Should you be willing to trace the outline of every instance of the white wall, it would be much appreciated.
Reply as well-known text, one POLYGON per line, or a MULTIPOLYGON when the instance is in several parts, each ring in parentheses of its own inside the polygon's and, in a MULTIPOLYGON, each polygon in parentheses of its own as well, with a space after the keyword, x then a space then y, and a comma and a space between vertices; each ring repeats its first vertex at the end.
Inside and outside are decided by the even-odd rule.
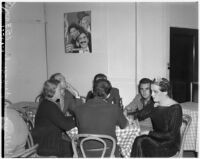
POLYGON ((12 39, 7 41, 6 46, 6 52, 11 60, 6 62, 7 68, 7 88, 11 94, 7 97, 14 102, 22 100, 34 100, 35 96, 38 94, 42 87, 43 82, 52 74, 56 72, 60 72, 64 74, 69 82, 79 90, 81 95, 86 95, 87 91, 92 88, 92 82, 94 75, 100 72, 105 73, 114 86, 120 89, 120 93, 123 99, 125 105, 129 103, 135 95, 137 90, 136 86, 139 80, 144 77, 153 78, 157 76, 161 76, 168 77, 167 63, 169 62, 169 26, 180 27, 198 28, 198 7, 197 3, 107 3, 29 3, 21 3, 17 2, 10 12, 10 24, 12 24, 12 39), (92 41, 93 53, 84 55, 82 54, 68 54, 64 53, 64 13, 71 12, 82 11, 84 10, 91 10, 92 16, 92 41), (45 46, 45 30, 44 19, 47 19, 46 32, 47 48, 45 46), (46 49, 47 49, 47 58, 48 70, 46 67, 46 49))
POLYGON ((169 61, 169 50, 170 44, 169 46, 170 27, 184 27, 198 29, 198 3, 173 3, 175 2, 169 3, 156 3, 137 3, 137 29, 138 27, 137 34, 137 75, 137 81, 143 77, 147 77, 152 78, 160 76, 161 77, 165 77, 169 78, 169 71, 167 68, 169 61))
POLYGON ((15 3, 15 5, 10 9, 9 14, 9 21, 6 23, 12 26, 10 28, 11 34, 11 38, 6 43, 6 57, 10 59, 6 61, 6 80, 7 82, 6 87, 7 89, 6 94, 9 93, 7 98, 13 102, 26 101, 34 101, 35 97, 39 94, 43 83, 47 79, 46 71, 45 42, 43 16, 43 3, 15 3))
POLYGON ((123 99, 124 103, 132 99, 135 92, 135 82, 134 84, 135 76, 135 32, 134 28, 135 22, 134 16, 135 16, 134 4, 122 3, 112 4, 114 3, 57 3, 55 4, 49 3, 45 5, 47 18, 47 41, 48 63, 48 76, 56 72, 62 72, 66 76, 67 80, 79 90, 80 94, 86 96, 87 92, 92 88, 92 82, 94 75, 101 72, 106 74, 114 87, 120 88, 120 93, 123 99), (68 54, 64 53, 64 13, 70 12, 83 11, 91 10, 92 20, 92 54, 68 54))
POLYGON ((137 80, 139 81, 141 78, 146 77, 151 78, 151 79, 158 76, 165 77, 166 75, 167 68, 166 49, 166 37, 165 39, 166 33, 165 29, 166 23, 166 15, 164 11, 165 11, 165 3, 137 3, 137 47, 137 80))

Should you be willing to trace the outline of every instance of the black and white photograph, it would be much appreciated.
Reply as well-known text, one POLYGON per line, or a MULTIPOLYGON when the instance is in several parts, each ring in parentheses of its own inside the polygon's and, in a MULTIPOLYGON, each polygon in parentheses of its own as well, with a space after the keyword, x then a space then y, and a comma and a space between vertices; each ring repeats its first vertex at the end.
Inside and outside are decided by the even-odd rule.
POLYGON ((1 123, 2 128, 1 135, 1 158, 8 158, 176 158, 199 158, 199 79, 199 1, 134 1, 92 2, 71 1, 49 2, 45 1, 29 2, 1 2, 2 24, 2 45, 1 102, 1 123))
POLYGON ((80 12, 64 13, 64 31, 65 49, 65 53, 91 53, 92 51, 91 32, 91 11, 82 11, 80 12))

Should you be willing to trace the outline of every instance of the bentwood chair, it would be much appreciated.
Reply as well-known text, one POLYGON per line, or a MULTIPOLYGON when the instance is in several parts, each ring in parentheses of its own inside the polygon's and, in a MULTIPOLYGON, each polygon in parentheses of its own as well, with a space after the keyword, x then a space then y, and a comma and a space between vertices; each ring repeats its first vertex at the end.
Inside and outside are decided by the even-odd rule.
POLYGON ((189 115, 185 114, 183 114, 182 120, 181 133, 181 137, 180 150, 176 153, 177 154, 171 157, 176 158, 178 158, 183 157, 183 153, 184 145, 187 133, 191 123, 192 119, 189 115))
MULTIPOLYGON (((102 158, 105 157, 106 151, 109 149, 111 149, 111 152, 109 157, 114 157, 114 155, 116 147, 116 140, 112 137, 108 135, 92 134, 76 134, 72 139, 72 146, 74 153, 74 158, 81 157, 87 158, 86 153, 86 151, 95 152, 102 152, 100 157, 102 158), (102 144, 102 148, 94 148, 87 150, 84 149, 84 145, 87 141, 91 141, 95 142, 95 141, 100 143, 102 144), (108 140, 110 140, 112 144, 112 147, 110 147, 106 144, 105 139, 108 140), (80 154, 79 152, 80 152, 82 153, 80 154), (80 146, 80 150, 79 149, 80 146), (81 155, 82 154, 82 157, 81 155)), ((96 156, 94 157, 98 157, 100 156, 96 156)))
POLYGON ((21 101, 21 102, 14 103, 8 106, 13 109, 14 109, 19 112, 20 116, 22 116, 22 117, 28 126, 29 130, 31 130, 34 126, 34 122, 35 114, 37 110, 38 106, 38 103, 34 102, 25 101, 21 101))

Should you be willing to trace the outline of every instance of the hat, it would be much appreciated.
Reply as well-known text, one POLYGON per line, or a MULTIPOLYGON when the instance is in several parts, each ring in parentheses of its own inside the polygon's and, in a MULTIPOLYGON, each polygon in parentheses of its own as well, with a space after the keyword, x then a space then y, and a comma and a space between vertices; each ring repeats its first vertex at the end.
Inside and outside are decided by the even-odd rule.
POLYGON ((84 11, 80 12, 78 12, 77 15, 79 22, 83 17, 88 16, 90 15, 84 11))

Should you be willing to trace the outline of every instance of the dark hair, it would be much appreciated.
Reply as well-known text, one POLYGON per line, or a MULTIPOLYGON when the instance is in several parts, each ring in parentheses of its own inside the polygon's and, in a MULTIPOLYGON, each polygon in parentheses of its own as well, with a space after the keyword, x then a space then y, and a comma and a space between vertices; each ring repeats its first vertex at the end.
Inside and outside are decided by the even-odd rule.
POLYGON ((56 73, 52 75, 51 75, 49 79, 52 80, 56 80, 56 76, 61 75, 63 74, 59 73, 56 73))
POLYGON ((93 80, 93 88, 94 90, 94 85, 97 80, 102 79, 107 79, 107 76, 105 74, 99 73, 100 74, 96 74, 93 80))
POLYGON ((84 28, 83 28, 77 24, 76 23, 72 23, 68 28, 68 33, 70 34, 71 27, 72 28, 74 28, 80 32, 84 31, 84 28))
POLYGON ((159 86, 160 87, 160 91, 163 92, 167 92, 168 96, 171 97, 172 97, 171 86, 170 82, 165 78, 157 78, 159 79, 154 79, 152 83, 159 86))
MULTIPOLYGON (((140 92, 140 88, 141 84, 150 84, 150 86, 152 82, 153 81, 148 78, 142 78, 139 82, 138 89, 139 94, 140 92)), ((150 90, 151 92, 151 89, 150 90)))
POLYGON ((79 41, 79 38, 82 33, 84 33, 87 37, 89 42, 90 40, 90 36, 89 38, 90 34, 88 32, 83 29, 79 30, 79 32, 80 33, 77 37, 76 40, 79 41))
POLYGON ((99 73, 100 74, 96 74, 93 81, 95 81, 93 82, 97 81, 98 77, 100 79, 107 79, 107 76, 105 74, 99 73))
POLYGON ((93 88, 94 96, 97 96, 102 98, 105 99, 110 92, 111 88, 112 88, 111 84, 108 80, 104 79, 100 79, 96 81, 93 88))

